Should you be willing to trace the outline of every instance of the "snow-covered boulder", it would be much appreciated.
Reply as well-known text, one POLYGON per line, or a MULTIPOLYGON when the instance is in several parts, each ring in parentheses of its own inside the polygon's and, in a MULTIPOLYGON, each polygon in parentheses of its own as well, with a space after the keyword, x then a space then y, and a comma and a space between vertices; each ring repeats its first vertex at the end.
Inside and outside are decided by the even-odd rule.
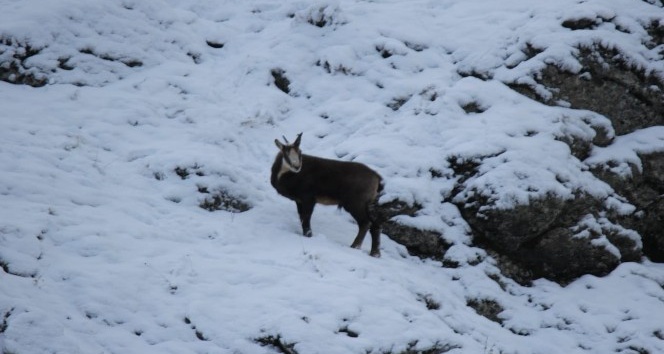
MULTIPOLYGON (((608 183, 610 190, 598 193, 576 186, 562 192, 553 188, 547 191, 543 183, 546 179, 531 172, 514 172, 511 183, 498 183, 494 178, 504 166, 494 162, 512 163, 509 149, 449 158, 449 167, 456 182, 450 197, 472 229, 475 242, 507 256, 510 265, 525 268, 517 273, 566 281, 584 274, 605 275, 622 262, 639 260, 644 253, 654 260, 664 260, 664 221, 661 215, 664 180, 661 152, 664 142, 661 129, 664 124, 664 63, 661 58, 664 23, 656 17, 636 19, 600 6, 589 6, 580 11, 563 15, 559 25, 570 31, 554 35, 540 35, 530 39, 520 53, 507 60, 505 67, 483 67, 479 65, 460 70, 462 74, 484 81, 501 80, 517 92, 546 105, 598 113, 597 117, 586 117, 584 125, 566 123, 554 138, 567 145, 572 156, 590 166, 591 177, 608 183), (506 190, 520 184, 527 191, 540 191, 521 198, 506 190), (548 36, 558 36, 559 42, 553 45, 548 36)), ((482 114, 491 104, 470 100, 462 105, 467 114, 482 114)), ((573 184, 559 172, 554 172, 558 181, 564 186, 573 184)), ((422 240, 422 233, 404 230, 411 240, 422 240)), ((418 249, 411 244, 408 249, 418 249)), ((403 236, 394 239, 409 239, 403 236)))
MULTIPOLYGON (((651 146, 664 146, 660 128, 664 123, 664 65, 656 53, 661 53, 663 44, 662 35, 664 23, 657 20, 637 22, 620 19, 613 14, 608 16, 596 12, 595 16, 587 14, 565 20, 561 25, 573 31, 584 31, 598 34, 591 41, 580 46, 575 56, 579 61, 574 65, 549 64, 532 76, 534 81, 524 85, 513 84, 514 89, 532 98, 549 105, 565 105, 571 108, 593 111, 601 114, 611 121, 610 133, 600 126, 594 127, 596 134, 592 141, 577 139, 564 139, 575 156, 591 165, 593 174, 608 183, 617 193, 637 208, 628 213, 613 213, 612 218, 615 222, 637 231, 643 239, 643 252, 652 259, 664 260, 664 237, 660 231, 664 226, 659 208, 664 190, 664 170, 661 151, 651 146), (618 37, 608 40, 599 40, 599 34, 613 27, 624 33, 642 37, 641 44, 629 43, 618 37)), ((638 246, 633 242, 621 242, 614 239, 610 240, 625 254, 631 247, 638 246)), ((640 251, 631 253, 625 260, 638 259, 640 251)), ((578 217, 592 209, 581 209, 578 217)), ((594 208, 595 212, 608 210, 594 208)), ((533 50, 535 55, 542 51, 533 50)))
MULTIPOLYGON (((594 168, 594 173, 609 184, 636 207, 634 212, 619 218, 623 224, 637 231, 643 239, 643 251, 650 259, 659 262, 664 261, 664 217, 664 153, 659 152, 655 153, 638 153, 632 156, 630 161, 611 160, 594 168)), ((634 138, 640 139, 636 133, 631 136, 624 137, 615 147, 625 151, 630 151, 628 146, 619 145, 629 140, 635 143, 634 138)))

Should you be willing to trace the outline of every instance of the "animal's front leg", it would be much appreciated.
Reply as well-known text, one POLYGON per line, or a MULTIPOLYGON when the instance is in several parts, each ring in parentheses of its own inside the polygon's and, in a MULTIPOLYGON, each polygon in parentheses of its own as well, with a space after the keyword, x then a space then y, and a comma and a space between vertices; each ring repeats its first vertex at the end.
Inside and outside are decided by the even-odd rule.
POLYGON ((315 202, 297 202, 297 206, 298 212, 300 219, 304 236, 308 237, 312 237, 312 232, 310 224, 311 215, 312 215, 315 204, 315 202))

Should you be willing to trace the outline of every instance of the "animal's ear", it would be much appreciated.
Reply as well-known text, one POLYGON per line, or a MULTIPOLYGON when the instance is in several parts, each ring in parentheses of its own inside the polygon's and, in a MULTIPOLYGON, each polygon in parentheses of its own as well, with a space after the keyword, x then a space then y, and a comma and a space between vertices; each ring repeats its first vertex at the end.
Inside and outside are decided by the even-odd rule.
POLYGON ((275 139, 274 141, 276 146, 281 150, 285 149, 284 148, 284 146, 280 141, 279 143, 278 139, 275 139))
POLYGON ((297 136, 297 137, 294 143, 293 144, 296 148, 300 148, 299 147, 301 140, 302 133, 299 133, 297 136))

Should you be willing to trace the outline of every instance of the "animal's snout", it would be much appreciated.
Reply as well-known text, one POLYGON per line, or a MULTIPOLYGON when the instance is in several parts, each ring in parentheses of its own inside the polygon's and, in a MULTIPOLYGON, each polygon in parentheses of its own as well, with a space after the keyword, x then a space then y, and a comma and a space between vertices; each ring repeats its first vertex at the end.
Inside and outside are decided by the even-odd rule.
POLYGON ((287 153, 287 161, 289 168, 291 171, 296 173, 300 171, 302 167, 302 160, 301 153, 295 149, 293 149, 287 153))
POLYGON ((289 166, 291 171, 294 172, 300 172, 300 171, 302 167, 301 163, 298 161, 299 162, 294 162, 289 166))

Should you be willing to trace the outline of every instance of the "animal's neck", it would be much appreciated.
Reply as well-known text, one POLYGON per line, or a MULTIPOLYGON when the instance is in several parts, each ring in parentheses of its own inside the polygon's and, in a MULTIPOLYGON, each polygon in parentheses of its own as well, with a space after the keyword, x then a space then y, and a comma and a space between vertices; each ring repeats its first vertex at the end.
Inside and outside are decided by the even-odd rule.
POLYGON ((290 169, 284 158, 282 157, 281 165, 279 170, 277 174, 277 180, 281 178, 282 175, 290 171, 290 169))

